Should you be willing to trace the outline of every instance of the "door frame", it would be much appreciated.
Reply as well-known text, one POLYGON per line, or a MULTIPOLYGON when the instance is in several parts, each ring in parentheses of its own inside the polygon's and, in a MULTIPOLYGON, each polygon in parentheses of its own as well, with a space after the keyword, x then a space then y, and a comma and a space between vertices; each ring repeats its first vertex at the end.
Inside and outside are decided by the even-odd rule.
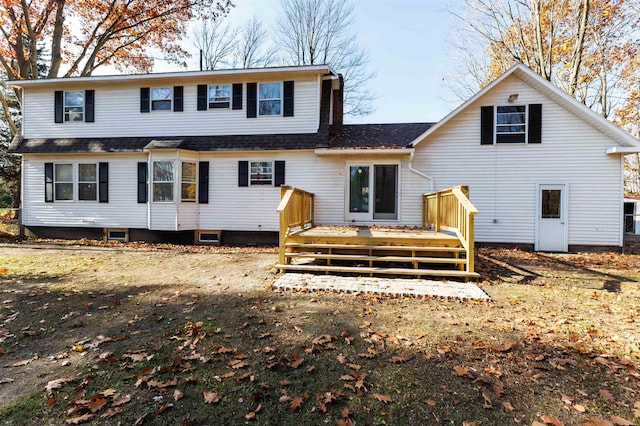
POLYGON ((401 174, 401 161, 397 160, 385 161, 366 160, 366 161, 351 161, 346 161, 345 168, 344 201, 344 217, 347 224, 353 223, 370 224, 382 222, 387 223, 399 223, 401 215, 401 174), (375 166, 397 166, 396 183, 396 207, 397 219, 373 219, 375 204, 375 172, 374 170, 375 166), (360 219, 351 217, 352 213, 349 212, 350 194, 350 166, 366 166, 370 167, 370 191, 369 204, 370 210, 367 217, 360 219))
POLYGON ((535 222, 535 229, 534 250, 539 252, 540 222, 541 210, 542 206, 541 191, 545 186, 554 187, 562 187, 561 210, 562 217, 564 218, 563 236, 564 242, 562 252, 568 252, 568 237, 569 219, 568 215, 569 213, 568 204, 569 182, 555 182, 540 182, 535 184, 536 192, 536 199, 534 216, 535 222))

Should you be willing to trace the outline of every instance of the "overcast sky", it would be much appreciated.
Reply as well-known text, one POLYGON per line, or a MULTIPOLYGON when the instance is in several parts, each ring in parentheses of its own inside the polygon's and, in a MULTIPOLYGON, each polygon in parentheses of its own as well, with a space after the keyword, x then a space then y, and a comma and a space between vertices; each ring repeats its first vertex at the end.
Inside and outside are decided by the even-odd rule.
MULTIPOLYGON (((446 11, 452 1, 430 0, 352 0, 356 22, 354 28, 360 43, 369 53, 371 59, 370 66, 377 74, 369 86, 377 95, 374 114, 347 121, 359 123, 381 123, 438 121, 461 103, 447 91, 444 78, 451 75, 451 69, 456 66, 450 58, 449 40, 452 26, 457 25, 456 19, 446 11)), ((254 14, 261 18, 267 27, 274 28, 280 6, 279 0, 234 0, 235 5, 227 19, 231 24, 241 24, 254 14)), ((199 56, 195 47, 186 42, 184 47, 191 51, 194 57, 188 62, 190 70, 197 70, 199 66, 199 56)), ((159 63, 156 71, 179 70, 159 63)))

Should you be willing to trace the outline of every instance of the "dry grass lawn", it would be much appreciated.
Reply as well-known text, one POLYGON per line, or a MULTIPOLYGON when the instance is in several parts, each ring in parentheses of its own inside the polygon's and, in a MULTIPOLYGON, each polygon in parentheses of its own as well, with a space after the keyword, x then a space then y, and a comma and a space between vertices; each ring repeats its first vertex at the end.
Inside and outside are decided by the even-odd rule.
POLYGON ((80 424, 200 424, 361 425, 640 425, 640 254, 540 254, 501 249, 478 250, 479 285, 494 299, 490 303, 318 293, 283 293, 269 288, 275 279, 276 249, 179 247, 143 245, 76 246, 47 242, 5 243, 0 249, 0 422, 15 425, 80 424))

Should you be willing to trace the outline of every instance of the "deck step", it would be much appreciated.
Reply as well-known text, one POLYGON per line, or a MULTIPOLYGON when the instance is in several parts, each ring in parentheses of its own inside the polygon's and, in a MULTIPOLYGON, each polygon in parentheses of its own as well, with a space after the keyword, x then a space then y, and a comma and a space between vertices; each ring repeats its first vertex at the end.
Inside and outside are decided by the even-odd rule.
POLYGON ((468 278, 479 277, 479 273, 454 270, 424 269, 394 268, 374 267, 356 267, 338 266, 316 265, 304 265, 282 264, 277 264, 276 267, 282 270, 293 271, 303 271, 332 272, 355 273, 360 274, 364 273, 377 274, 400 275, 423 275, 445 277, 453 277, 468 278))
POLYGON ((394 256, 375 256, 352 254, 336 254, 314 253, 305 253, 289 252, 284 254, 287 257, 324 259, 333 260, 373 261, 398 262, 440 263, 443 264, 462 264, 466 263, 466 259, 462 258, 451 258, 429 257, 394 256))
POLYGON ((463 247, 426 246, 409 246, 387 245, 373 245, 351 244, 312 243, 288 242, 284 245, 288 248, 303 248, 316 249, 321 248, 344 249, 378 250, 399 251, 411 251, 436 252, 466 252, 463 247))

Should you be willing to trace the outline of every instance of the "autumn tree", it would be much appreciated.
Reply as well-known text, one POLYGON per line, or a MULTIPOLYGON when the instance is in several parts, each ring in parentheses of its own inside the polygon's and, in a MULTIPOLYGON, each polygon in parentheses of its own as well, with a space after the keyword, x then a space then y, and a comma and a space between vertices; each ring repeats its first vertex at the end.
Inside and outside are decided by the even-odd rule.
POLYGON ((281 16, 277 26, 278 42, 284 62, 288 64, 303 65, 327 64, 343 75, 345 87, 344 100, 344 114, 355 116, 369 114, 373 111, 372 103, 375 98, 367 84, 375 74, 368 69, 369 58, 365 50, 358 44, 356 35, 353 31, 354 15, 353 6, 346 0, 281 0, 281 16))
MULTIPOLYGON (((231 6, 230 0, 50 0, 36 1, 0 0, 0 72, 3 81, 92 75, 97 68, 110 65, 124 71, 148 72, 153 67, 153 58, 149 53, 150 49, 157 49, 168 59, 178 63, 188 54, 179 45, 189 21, 196 18, 215 19, 225 15, 231 6), (44 55, 40 46, 47 46, 48 53, 44 55), (48 71, 42 74, 43 67, 48 71)), ((0 96, 3 126, 10 131, 3 136, 0 152, 6 154, 7 141, 18 131, 19 115, 13 114, 13 104, 12 95, 2 89, 0 96)))

